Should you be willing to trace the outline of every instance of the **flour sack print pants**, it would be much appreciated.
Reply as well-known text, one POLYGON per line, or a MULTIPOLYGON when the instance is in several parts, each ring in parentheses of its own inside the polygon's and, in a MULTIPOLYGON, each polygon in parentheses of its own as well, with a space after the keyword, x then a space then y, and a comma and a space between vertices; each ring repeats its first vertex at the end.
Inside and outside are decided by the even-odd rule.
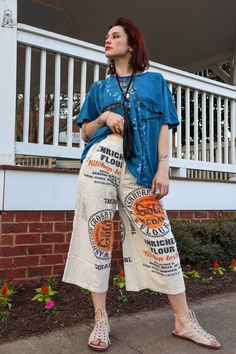
POLYGON ((126 289, 130 291, 138 291, 142 289, 148 289, 168 294, 177 294, 183 292, 185 288, 175 240, 171 230, 170 224, 162 203, 156 196, 151 194, 149 188, 138 186, 135 179, 128 170, 123 157, 123 145, 122 138, 116 135, 110 135, 102 141, 92 146, 83 162, 77 183, 77 199, 73 225, 73 231, 63 278, 64 282, 72 283, 98 293, 107 291, 110 271, 114 229, 113 217, 118 205, 121 222, 121 234, 122 240, 124 269, 126 281, 126 289))

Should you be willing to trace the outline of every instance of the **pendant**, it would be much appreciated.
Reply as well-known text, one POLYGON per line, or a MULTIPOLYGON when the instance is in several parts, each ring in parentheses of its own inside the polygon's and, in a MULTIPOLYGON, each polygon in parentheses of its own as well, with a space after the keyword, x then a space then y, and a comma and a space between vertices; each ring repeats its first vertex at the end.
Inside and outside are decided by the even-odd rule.
POLYGON ((130 98, 130 94, 128 92, 126 95, 126 99, 129 99, 130 98))
POLYGON ((125 80, 123 81, 121 81, 120 84, 122 88, 122 89, 126 89, 125 88, 127 85, 127 81, 125 80))

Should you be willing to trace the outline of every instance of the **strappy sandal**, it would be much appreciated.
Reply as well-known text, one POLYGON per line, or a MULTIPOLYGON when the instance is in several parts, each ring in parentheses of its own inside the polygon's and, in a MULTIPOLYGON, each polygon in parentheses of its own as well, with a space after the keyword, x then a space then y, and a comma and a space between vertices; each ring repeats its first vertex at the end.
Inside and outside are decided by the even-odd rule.
POLYGON ((200 346, 212 349, 220 349, 221 345, 217 339, 212 335, 205 331, 200 325, 193 311, 189 310, 188 314, 180 315, 174 314, 174 316, 184 323, 187 323, 184 326, 183 330, 179 331, 178 332, 174 330, 172 333, 175 337, 191 341, 200 346))
POLYGON ((103 351, 107 350, 110 344, 109 334, 110 330, 107 313, 106 314, 106 310, 95 309, 95 325, 93 330, 90 335, 88 343, 88 346, 92 349, 98 351, 103 351), (93 343, 97 341, 97 345, 93 343))

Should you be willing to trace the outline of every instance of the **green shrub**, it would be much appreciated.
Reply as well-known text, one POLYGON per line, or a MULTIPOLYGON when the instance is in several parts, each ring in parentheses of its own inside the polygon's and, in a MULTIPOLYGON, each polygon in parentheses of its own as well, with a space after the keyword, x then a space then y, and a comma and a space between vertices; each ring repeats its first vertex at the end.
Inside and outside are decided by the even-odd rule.
POLYGON ((221 264, 227 266, 231 260, 231 259, 236 257, 236 216, 229 219, 219 218, 203 223, 176 221, 178 220, 171 220, 172 231, 175 237, 181 259, 181 263, 184 265, 189 264, 196 267, 197 266, 203 267, 204 265, 208 265, 216 260, 221 264))

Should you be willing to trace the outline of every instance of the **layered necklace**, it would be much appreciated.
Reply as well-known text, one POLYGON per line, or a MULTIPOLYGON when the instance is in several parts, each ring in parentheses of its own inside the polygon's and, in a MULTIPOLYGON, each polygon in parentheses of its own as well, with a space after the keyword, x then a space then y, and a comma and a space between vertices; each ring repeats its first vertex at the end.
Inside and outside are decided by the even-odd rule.
POLYGON ((124 99, 122 103, 122 104, 124 111, 124 130, 123 145, 124 157, 125 159, 129 159, 134 155, 134 151, 132 141, 132 130, 133 128, 129 112, 129 109, 127 103, 129 101, 130 97, 131 84, 133 83, 135 72, 133 72, 129 80, 126 90, 124 90, 125 86, 127 82, 122 83, 120 77, 119 77, 116 72, 116 79, 121 92, 124 99))
POLYGON ((116 79, 119 86, 121 92, 124 98, 124 100, 128 100, 130 99, 130 95, 131 85, 133 82, 135 74, 135 72, 134 71, 130 77, 128 85, 126 80, 122 81, 121 81, 120 77, 119 77, 116 72, 116 79), (126 90, 125 91, 126 84, 127 86, 126 90))

